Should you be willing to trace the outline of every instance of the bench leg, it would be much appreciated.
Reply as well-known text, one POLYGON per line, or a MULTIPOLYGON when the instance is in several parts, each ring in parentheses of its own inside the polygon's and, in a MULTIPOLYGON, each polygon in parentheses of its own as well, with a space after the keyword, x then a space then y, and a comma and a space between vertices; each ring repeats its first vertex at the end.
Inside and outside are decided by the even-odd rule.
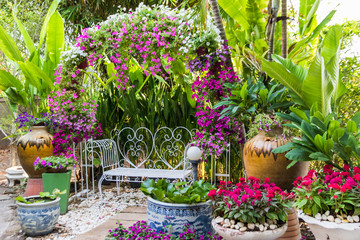
POLYGON ((105 178, 104 175, 102 175, 98 182, 98 187, 100 195, 102 195, 102 192, 101 187, 102 183, 105 178))
POLYGON ((120 193, 120 178, 118 177, 116 177, 116 181, 117 191, 117 195, 121 194, 120 193))

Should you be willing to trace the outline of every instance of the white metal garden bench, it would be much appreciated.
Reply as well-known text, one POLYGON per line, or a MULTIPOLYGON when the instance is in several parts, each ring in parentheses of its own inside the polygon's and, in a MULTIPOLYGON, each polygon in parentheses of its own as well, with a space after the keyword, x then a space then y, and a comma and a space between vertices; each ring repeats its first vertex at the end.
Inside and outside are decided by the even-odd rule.
POLYGON ((124 181, 135 182, 141 182, 146 178, 153 178, 156 180, 162 178, 186 181, 191 181, 192 177, 192 168, 185 155, 186 151, 195 135, 195 131, 183 127, 179 127, 172 129, 165 127, 160 128, 154 133, 145 127, 141 127, 135 130, 128 127, 118 130, 111 131, 111 139, 95 140, 91 140, 86 143, 86 150, 87 158, 93 162, 96 158, 101 159, 102 175, 98 182, 98 186, 100 194, 102 193, 101 186, 104 180, 117 182, 117 192, 119 195, 119 183, 124 181))

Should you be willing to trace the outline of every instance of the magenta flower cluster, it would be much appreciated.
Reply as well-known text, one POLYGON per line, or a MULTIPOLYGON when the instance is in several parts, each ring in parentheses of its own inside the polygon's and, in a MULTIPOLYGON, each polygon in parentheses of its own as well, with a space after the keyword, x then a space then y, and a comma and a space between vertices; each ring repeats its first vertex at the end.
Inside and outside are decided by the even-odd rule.
POLYGON ((204 152, 204 157, 215 154, 216 158, 221 155, 231 141, 235 141, 240 144, 244 143, 244 135, 243 124, 234 118, 226 116, 222 118, 220 114, 224 107, 212 108, 211 106, 221 99, 232 94, 224 86, 226 83, 239 82, 240 80, 237 75, 228 64, 226 56, 230 54, 229 47, 223 44, 221 48, 212 53, 208 53, 207 49, 203 48, 198 49, 198 56, 187 64, 190 71, 198 75, 192 86, 193 97, 198 103, 196 116, 198 120, 198 130, 195 139, 198 145, 204 152))
POLYGON ((189 224, 184 225, 184 232, 177 236, 172 236, 171 234, 167 234, 161 231, 157 232, 151 229, 146 223, 146 221, 138 221, 127 229, 120 224, 114 229, 110 229, 106 239, 113 240, 143 239, 146 240, 154 239, 165 240, 183 240, 192 239, 197 240, 195 239, 202 240, 221 240, 221 237, 214 236, 210 233, 206 236, 202 235, 196 238, 195 231, 190 228, 189 224))
MULTIPOLYGON (((93 28, 83 30, 81 35, 77 39, 76 46, 82 51, 88 53, 87 61, 88 65, 93 67, 102 62, 106 62, 107 66, 112 67, 112 79, 116 81, 118 88, 126 89, 131 83, 129 74, 131 67, 137 64, 146 75, 158 76, 166 80, 170 76, 171 72, 172 63, 178 59, 186 59, 180 53, 180 48, 186 45, 184 32, 189 31, 189 25, 186 21, 186 18, 178 14, 173 14, 167 15, 165 11, 149 10, 145 7, 135 12, 123 13, 108 20, 93 28)), ((72 78, 77 78, 80 71, 78 69, 71 73, 72 78)))
MULTIPOLYGON (((60 90, 52 92, 52 94, 48 99, 50 109, 52 113, 52 117, 56 120, 57 128, 54 134, 53 144, 54 146, 54 155, 60 155, 67 156, 73 152, 73 143, 78 143, 85 139, 86 140, 99 137, 102 133, 101 125, 97 124, 95 114, 96 116, 97 105, 95 101, 87 102, 86 99, 88 98, 85 93, 84 89, 79 90, 65 87, 60 90)), ((60 83, 59 87, 63 86, 60 83)))

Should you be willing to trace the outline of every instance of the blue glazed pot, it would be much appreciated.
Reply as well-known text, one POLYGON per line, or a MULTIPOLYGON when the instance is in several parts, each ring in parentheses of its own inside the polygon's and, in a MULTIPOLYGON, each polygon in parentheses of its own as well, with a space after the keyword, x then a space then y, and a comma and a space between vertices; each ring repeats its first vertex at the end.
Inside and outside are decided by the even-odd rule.
POLYGON ((184 204, 168 203, 157 201, 148 196, 147 219, 147 223, 153 230, 158 231, 164 231, 164 226, 172 226, 165 231, 174 235, 178 235, 183 232, 185 224, 189 224, 191 229, 196 230, 196 235, 205 235, 209 232, 212 232, 211 224, 211 220, 210 216, 212 212, 212 210, 209 202, 194 204, 184 204))
MULTIPOLYGON (((20 224, 25 233, 29 236, 36 236, 45 235, 53 231, 54 227, 58 220, 60 213, 60 208, 59 203, 60 199, 59 197, 52 201, 43 203, 39 203, 27 204, 19 202, 16 202, 18 208, 17 213, 20 224)), ((27 199, 33 198, 37 198, 40 196, 30 196, 25 198, 27 199)))

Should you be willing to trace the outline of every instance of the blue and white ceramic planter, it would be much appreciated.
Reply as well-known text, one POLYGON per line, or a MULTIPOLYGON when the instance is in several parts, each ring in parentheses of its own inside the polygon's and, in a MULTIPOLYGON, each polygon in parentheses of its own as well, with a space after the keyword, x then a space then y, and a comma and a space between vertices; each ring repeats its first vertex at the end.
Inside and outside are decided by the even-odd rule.
POLYGON ((147 223, 153 230, 158 231, 164 231, 164 226, 172 226, 169 228, 167 228, 167 232, 176 235, 182 233, 185 225, 189 224, 191 229, 196 230, 197 235, 206 235, 207 233, 212 231, 211 224, 211 219, 210 217, 212 210, 209 202, 194 204, 184 204, 168 203, 157 201, 148 196, 147 219, 147 223))
MULTIPOLYGON (((42 203, 24 204, 26 203, 16 202, 18 209, 17 213, 20 224, 25 233, 29 236, 36 236, 45 235, 53 231, 54 227, 58 220, 60 213, 60 208, 59 203, 60 199, 59 197, 53 201, 42 203)), ((29 196, 25 199, 36 198, 40 196, 29 196)))

